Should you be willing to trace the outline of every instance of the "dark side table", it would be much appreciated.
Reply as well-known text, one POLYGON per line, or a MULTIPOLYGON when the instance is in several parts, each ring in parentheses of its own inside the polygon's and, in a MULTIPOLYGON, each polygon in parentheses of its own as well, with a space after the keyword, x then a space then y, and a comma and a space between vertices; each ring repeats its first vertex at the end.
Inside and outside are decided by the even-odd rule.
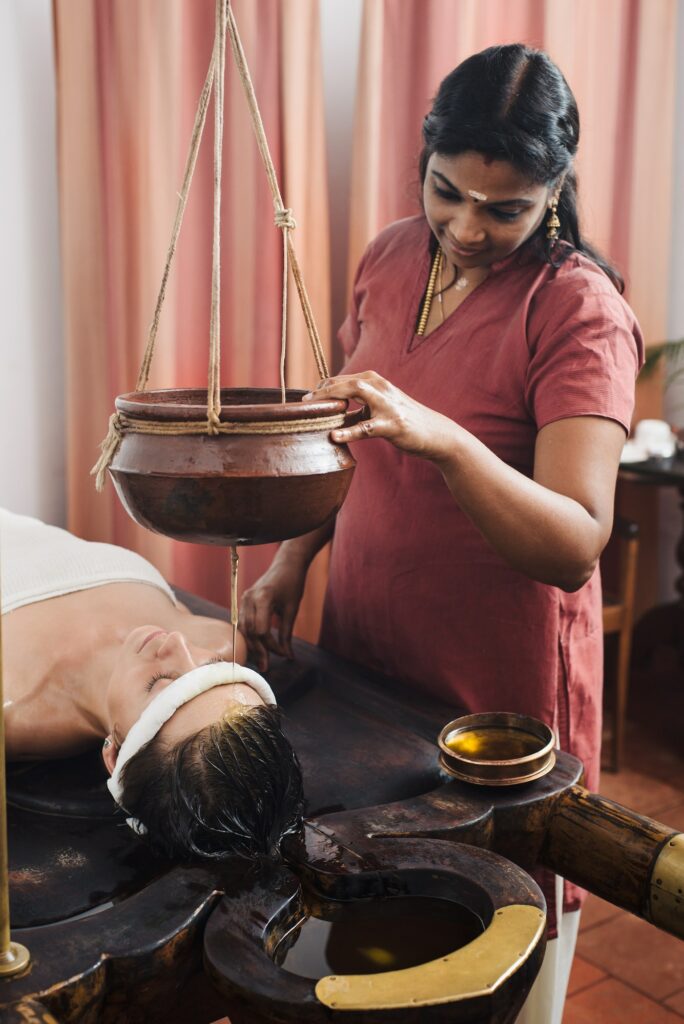
MULTIPOLYGON (((644 663, 656 646, 663 644, 677 648, 684 665, 684 523, 675 552, 679 573, 675 585, 679 598, 673 602, 657 606, 646 613, 635 628, 633 650, 635 661, 644 663)), ((619 474, 621 478, 635 483, 677 488, 680 496, 680 507, 684 518, 684 457, 680 454, 667 458, 652 457, 642 462, 621 465, 619 474)))

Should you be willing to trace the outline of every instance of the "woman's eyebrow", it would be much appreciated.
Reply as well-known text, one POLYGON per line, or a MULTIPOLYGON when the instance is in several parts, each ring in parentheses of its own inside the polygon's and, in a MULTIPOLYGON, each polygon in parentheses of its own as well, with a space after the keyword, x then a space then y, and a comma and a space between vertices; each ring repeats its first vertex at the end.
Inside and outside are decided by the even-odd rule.
MULTIPOLYGON (((519 206, 528 207, 534 205, 535 200, 520 197, 502 200, 490 200, 485 203, 478 203, 478 205, 484 205, 500 207, 501 206, 519 206)), ((462 196, 461 191, 442 174, 436 170, 432 170, 433 176, 439 179, 441 183, 445 185, 457 196, 462 196)))

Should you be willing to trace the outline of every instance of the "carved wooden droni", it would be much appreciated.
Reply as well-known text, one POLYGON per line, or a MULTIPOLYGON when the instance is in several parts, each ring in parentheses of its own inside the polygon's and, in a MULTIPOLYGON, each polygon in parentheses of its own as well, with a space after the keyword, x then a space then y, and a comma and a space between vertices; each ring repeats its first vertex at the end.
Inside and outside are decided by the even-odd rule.
POLYGON ((10 770, 9 797, 11 896, 14 937, 32 950, 31 972, 0 985, 0 1009, 17 1020, 18 1006, 31 1000, 63 1024, 188 1020, 174 1014, 186 981, 204 962, 221 1007, 237 1023, 305 1021, 415 1021, 435 1021, 511 1023, 536 969, 544 944, 543 934, 530 942, 513 975, 489 995, 431 1005, 343 1010, 327 1004, 336 998, 281 970, 267 956, 289 914, 314 893, 323 898, 357 898, 413 891, 429 877, 442 895, 479 906, 484 925, 503 905, 541 907, 535 884, 522 874, 543 863, 611 901, 683 936, 680 888, 684 887, 684 841, 675 831, 588 793, 581 786, 581 764, 560 751, 551 773, 523 786, 498 789, 471 786, 441 772, 435 739, 442 725, 455 717, 455 709, 299 643, 296 663, 277 663, 269 676, 285 712, 286 729, 301 758, 309 803, 304 847, 288 848, 289 862, 268 879, 251 876, 237 863, 174 866, 158 861, 125 825, 106 795, 97 757, 55 764, 22 765, 10 770), (479 896, 472 876, 490 879, 479 896), (253 964, 235 975, 236 963, 253 964), (295 1015, 303 984, 307 994, 295 1015))
POLYGON ((139 392, 118 397, 115 404, 124 424, 122 439, 109 468, 119 496, 130 516, 144 527, 178 540, 222 546, 260 544, 294 537, 320 527, 334 517, 346 497, 355 464, 347 446, 335 444, 329 438, 332 427, 355 421, 356 413, 345 418, 346 402, 335 400, 301 402, 304 391, 287 391, 288 404, 280 404, 280 392, 273 389, 222 389, 221 429, 229 433, 207 434, 207 390, 179 389, 139 392), (191 434, 145 432, 165 425, 175 430, 180 424, 196 430, 191 434))

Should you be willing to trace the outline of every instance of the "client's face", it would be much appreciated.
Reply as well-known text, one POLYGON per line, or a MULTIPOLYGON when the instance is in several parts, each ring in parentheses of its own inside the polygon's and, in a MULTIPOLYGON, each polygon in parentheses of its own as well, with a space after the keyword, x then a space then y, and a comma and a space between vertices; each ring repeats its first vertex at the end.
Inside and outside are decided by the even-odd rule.
MULTIPOLYGON (((109 685, 107 702, 111 727, 115 727, 122 740, 151 701, 174 680, 200 666, 227 659, 213 651, 193 645, 182 632, 168 632, 158 627, 150 625, 137 628, 131 632, 123 643, 109 685)), ((261 698, 248 684, 240 683, 214 687, 183 705, 164 726, 159 734, 166 742, 174 743, 218 719, 235 705, 244 706, 264 704, 261 698)))

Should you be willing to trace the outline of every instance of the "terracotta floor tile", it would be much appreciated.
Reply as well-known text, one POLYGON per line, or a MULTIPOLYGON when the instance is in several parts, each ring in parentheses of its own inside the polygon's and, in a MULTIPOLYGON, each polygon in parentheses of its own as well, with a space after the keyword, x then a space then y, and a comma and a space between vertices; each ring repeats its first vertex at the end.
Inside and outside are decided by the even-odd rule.
POLYGON ((659 813, 676 806, 682 802, 682 788, 625 767, 618 774, 602 773, 599 789, 601 794, 642 814, 659 820, 659 813))
POLYGON ((606 975, 604 971, 579 956, 575 956, 572 967, 568 988, 568 997, 588 987, 605 978, 606 975))
POLYGON ((681 748, 681 735, 677 747, 666 744, 660 745, 660 732, 654 732, 642 743, 641 731, 635 723, 631 739, 629 728, 627 732, 625 767, 665 782, 669 783, 680 791, 684 791, 684 759, 681 748))
POLYGON ((668 1007, 677 1012, 684 1018, 684 988, 683 990, 668 998, 665 1003, 668 1007))
POLYGON ((660 812, 663 823, 680 832, 684 832, 684 800, 673 807, 664 809, 660 812))
POLYGON ((625 913, 580 934, 577 947, 578 954, 606 972, 655 999, 663 1000, 679 992, 684 986, 684 948, 680 940, 661 931, 644 921, 625 913))
POLYGON ((625 985, 616 979, 610 978, 574 995, 567 1001, 562 1024, 681 1024, 682 1018, 676 1013, 625 985))
POLYGON ((580 930, 581 932, 600 924, 619 914, 624 912, 612 904, 605 901, 590 892, 582 909, 580 921, 580 930))

